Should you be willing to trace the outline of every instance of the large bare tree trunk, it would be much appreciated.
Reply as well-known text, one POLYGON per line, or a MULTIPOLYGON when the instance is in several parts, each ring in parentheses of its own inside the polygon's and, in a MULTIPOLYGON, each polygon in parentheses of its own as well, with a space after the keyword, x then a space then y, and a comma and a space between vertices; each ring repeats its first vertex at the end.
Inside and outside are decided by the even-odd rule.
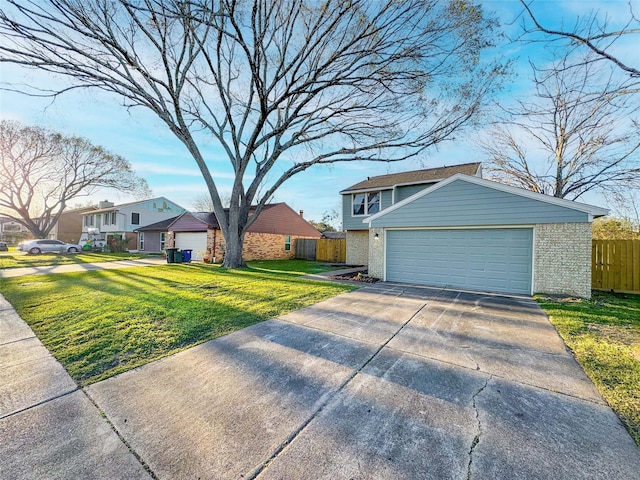
MULTIPOLYGON (((154 0, 44 0, 40 2, 5 0, 0 11, 0 60, 63 75, 72 85, 50 93, 53 97, 70 88, 96 88, 112 93, 128 108, 140 106, 154 112, 189 150, 205 180, 227 247, 225 267, 243 266, 241 251, 245 232, 277 189, 291 177, 311 167, 349 161, 398 161, 414 158, 471 124, 505 77, 504 65, 479 58, 484 50, 495 45, 497 21, 487 16, 474 0, 328 0, 220 0, 204 2, 191 0, 158 1, 154 0), (213 144, 223 150, 234 174, 233 190, 228 219, 219 195, 222 180, 213 176, 202 145, 213 144)), ((13 89, 27 92, 23 85, 13 89)))

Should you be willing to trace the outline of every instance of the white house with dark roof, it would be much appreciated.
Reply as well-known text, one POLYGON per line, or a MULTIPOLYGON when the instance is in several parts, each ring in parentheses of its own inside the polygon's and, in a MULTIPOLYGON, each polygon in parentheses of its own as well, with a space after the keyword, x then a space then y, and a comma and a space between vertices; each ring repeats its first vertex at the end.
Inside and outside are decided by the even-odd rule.
POLYGON ((139 245, 137 230, 142 227, 176 217, 185 212, 184 208, 164 197, 158 197, 145 200, 116 205, 111 202, 105 201, 99 203, 98 209, 83 214, 81 242, 93 240, 98 244, 108 243, 114 239, 124 239, 129 250, 138 249, 139 245))

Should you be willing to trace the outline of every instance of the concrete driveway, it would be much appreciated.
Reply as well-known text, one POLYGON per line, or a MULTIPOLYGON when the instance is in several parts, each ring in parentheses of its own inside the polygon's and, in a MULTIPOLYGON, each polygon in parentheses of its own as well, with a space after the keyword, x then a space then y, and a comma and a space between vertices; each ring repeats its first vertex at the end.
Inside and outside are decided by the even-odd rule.
MULTIPOLYGON (((580 478, 623 479, 636 478, 640 469, 640 451, 571 356, 539 307, 529 298, 460 292, 378 283, 215 340, 78 391, 58 395, 49 402, 72 401, 72 395, 87 397, 102 412, 126 449, 110 447, 112 478, 147 474, 160 479, 397 479, 580 478), (131 459, 144 468, 142 472, 135 469, 131 459)), ((65 459, 48 458, 43 447, 26 443, 22 461, 45 462, 50 473, 65 467, 65 459)), ((19 426, 4 427, 0 418, 0 431, 9 442, 26 441, 19 426)), ((37 406, 6 418, 18 425, 18 417, 43 408, 48 401, 41 401, 37 406)), ((59 438, 80 435, 63 424, 59 438)))

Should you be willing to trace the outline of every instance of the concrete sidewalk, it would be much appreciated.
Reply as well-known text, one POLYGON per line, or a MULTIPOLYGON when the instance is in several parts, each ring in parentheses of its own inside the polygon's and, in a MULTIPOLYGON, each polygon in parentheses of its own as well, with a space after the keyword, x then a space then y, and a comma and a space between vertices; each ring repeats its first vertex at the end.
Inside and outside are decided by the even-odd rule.
POLYGON ((104 417, 83 391, 79 389, 58 361, 53 358, 9 303, 0 294, 0 479, 137 479, 152 478, 139 461, 118 436, 104 417))
POLYGON ((0 478, 142 478, 149 473, 160 479, 320 479, 483 479, 488 478, 621 479, 636 478, 640 467, 640 451, 567 350, 542 311, 532 299, 378 283, 253 326, 79 390, 45 351, 28 355, 31 331, 5 307, 0 312, 0 339, 1 371, 12 371, 9 385, 0 392, 0 459, 0 478))
POLYGON ((63 273, 102 270, 129 268, 142 266, 161 265, 166 264, 166 259, 159 257, 150 257, 131 260, 122 260, 110 262, 89 263, 61 265, 0 269, 0 278, 11 278, 30 275, 63 273))

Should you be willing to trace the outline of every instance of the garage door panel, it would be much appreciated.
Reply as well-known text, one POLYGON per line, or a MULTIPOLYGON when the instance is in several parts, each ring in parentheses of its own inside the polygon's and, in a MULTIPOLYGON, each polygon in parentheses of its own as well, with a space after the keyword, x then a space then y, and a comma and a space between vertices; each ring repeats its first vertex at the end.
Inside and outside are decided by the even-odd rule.
POLYGON ((206 249, 207 241, 207 232, 177 232, 175 238, 175 247, 181 250, 189 249, 192 250, 192 260, 203 260, 206 249))
POLYGON ((528 294, 531 292, 532 246, 533 231, 529 229, 488 229, 388 230, 386 237, 386 280, 457 288, 528 294))

